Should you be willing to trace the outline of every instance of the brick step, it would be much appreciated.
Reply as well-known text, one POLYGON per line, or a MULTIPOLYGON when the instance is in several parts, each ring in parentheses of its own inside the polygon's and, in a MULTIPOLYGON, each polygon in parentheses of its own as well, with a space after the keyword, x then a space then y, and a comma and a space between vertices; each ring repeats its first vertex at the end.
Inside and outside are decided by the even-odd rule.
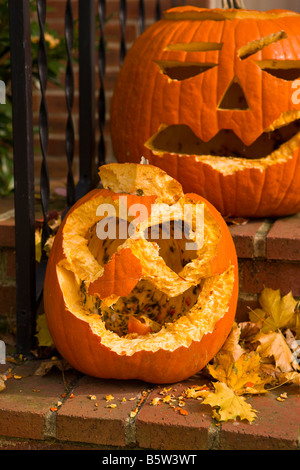
MULTIPOLYGON (((282 386, 264 395, 248 397, 247 400, 257 412, 256 420, 250 424, 246 421, 227 422, 219 424, 214 421, 211 408, 195 399, 186 399, 184 408, 187 413, 183 415, 166 403, 156 406, 151 405, 153 398, 160 397, 163 387, 136 381, 101 380, 81 375, 72 369, 63 373, 55 368, 43 376, 34 375, 42 361, 33 360, 19 365, 0 365, 0 374, 12 366, 11 377, 6 380, 6 388, 0 394, 0 450, 19 449, 23 450, 36 449, 44 450, 57 449, 82 450, 93 449, 138 449, 195 451, 208 449, 223 450, 296 450, 298 446, 298 434, 300 418, 299 386, 282 386), (284 403, 276 400, 283 391, 287 393, 287 398, 284 403), (113 395, 113 401, 107 402, 106 395, 113 395), (117 404, 113 409, 106 406, 111 403, 117 404)), ((169 393, 179 397, 186 388, 207 383, 200 373, 181 383, 170 385, 169 393)))
POLYGON ((247 320, 249 308, 256 308, 258 305, 258 299, 265 286, 276 290, 280 289, 281 295, 285 295, 291 291, 296 299, 300 298, 300 213, 291 217, 287 217, 274 220, 270 219, 249 221, 243 225, 231 225, 230 230, 236 247, 239 263, 239 280, 240 284, 239 299, 237 317, 239 321, 247 320))

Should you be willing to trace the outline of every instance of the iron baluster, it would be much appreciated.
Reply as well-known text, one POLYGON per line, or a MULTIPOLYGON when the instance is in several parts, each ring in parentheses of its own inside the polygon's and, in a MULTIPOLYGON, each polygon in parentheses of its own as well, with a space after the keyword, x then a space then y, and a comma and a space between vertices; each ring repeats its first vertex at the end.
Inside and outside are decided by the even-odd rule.
POLYGON ((48 70, 47 51, 44 31, 46 19, 47 0, 36 0, 38 21, 39 25, 40 33, 38 52, 38 71, 41 96, 39 115, 39 128, 40 144, 42 159, 40 174, 40 194, 43 217, 42 240, 41 238, 42 251, 41 258, 36 271, 36 306, 38 306, 42 298, 44 280, 48 258, 44 248, 45 243, 50 235, 50 229, 48 223, 48 212, 50 196, 50 185, 47 162, 48 138, 49 132, 48 111, 46 98, 46 94, 48 74, 48 70))
POLYGON ((95 68, 95 4, 94 0, 79 0, 79 181, 76 187, 76 199, 78 199, 95 186, 97 178, 95 159, 95 76, 94 72, 95 68))
POLYGON ((32 69, 30 23, 30 0, 9 0, 10 40, 12 83, 13 128, 14 146, 13 150, 14 164, 15 233, 16 267, 16 345, 17 353, 29 354, 32 349, 34 341, 36 306, 35 240, 35 216, 34 183, 33 120, 32 95, 32 69))
POLYGON ((121 66, 123 62, 126 54, 126 40, 125 36, 126 20, 127 11, 126 6, 126 0, 120 0, 120 10, 119 14, 120 22, 121 35, 120 46, 120 64, 121 66))
POLYGON ((73 13, 71 0, 67 0, 65 14, 65 33, 67 57, 67 62, 65 80, 65 87, 66 103, 68 115, 66 126, 66 140, 65 144, 68 167, 67 184, 67 202, 68 206, 74 205, 75 199, 75 188, 73 172, 74 143, 74 127, 72 115, 73 102, 74 98, 74 79, 72 61, 73 35, 73 13))
POLYGON ((155 21, 159 21, 161 19, 162 13, 161 9, 160 0, 157 0, 155 6, 155 21))
POLYGON ((142 34, 145 28, 145 9, 144 0, 139 0, 139 4, 138 19, 139 30, 139 34, 142 34))
POLYGON ((98 103, 98 114, 100 135, 98 147, 98 166, 104 165, 105 161, 105 147, 104 130, 105 122, 106 106, 105 97, 104 80, 106 65, 105 37, 104 34, 104 26, 106 14, 106 0, 98 0, 98 12, 100 28, 100 35, 98 53, 98 69, 100 84, 98 103))
MULTIPOLYGON (((41 98, 39 114, 39 126, 40 144, 42 156, 42 160, 40 176, 40 189, 41 203, 44 221, 42 235, 42 248, 50 234, 50 231, 47 220, 50 195, 50 189, 48 169, 46 158, 48 146, 48 135, 49 129, 47 104, 46 99, 46 95, 48 71, 46 42, 44 34, 44 30, 46 18, 46 0, 37 0, 37 14, 40 31, 40 35, 38 53, 38 63, 39 81, 41 94, 41 98)), ((46 255, 43 250, 42 258, 45 259, 46 255)))

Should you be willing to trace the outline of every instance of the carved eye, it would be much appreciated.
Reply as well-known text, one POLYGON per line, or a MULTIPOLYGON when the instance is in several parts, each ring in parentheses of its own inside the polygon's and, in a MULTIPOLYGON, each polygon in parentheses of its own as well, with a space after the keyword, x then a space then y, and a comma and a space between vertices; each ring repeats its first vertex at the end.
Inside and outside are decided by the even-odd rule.
POLYGON ((180 81, 188 79, 203 73, 209 70, 218 65, 213 63, 206 63, 171 61, 156 61, 156 62, 160 69, 163 74, 168 76, 171 80, 175 80, 180 81))
MULTIPOLYGON (((160 69, 161 73, 168 76, 171 80, 180 81, 194 77, 207 71, 217 66, 217 63, 185 62, 173 60, 157 60, 156 62, 160 69)), ((164 48, 165 51, 201 52, 216 51, 221 51, 223 47, 223 43, 207 42, 192 42, 190 43, 178 43, 170 44, 164 48)))
POLYGON ((293 81, 300 77, 300 60, 265 60, 263 61, 255 61, 256 64, 265 72, 277 78, 282 79, 288 81, 293 81))

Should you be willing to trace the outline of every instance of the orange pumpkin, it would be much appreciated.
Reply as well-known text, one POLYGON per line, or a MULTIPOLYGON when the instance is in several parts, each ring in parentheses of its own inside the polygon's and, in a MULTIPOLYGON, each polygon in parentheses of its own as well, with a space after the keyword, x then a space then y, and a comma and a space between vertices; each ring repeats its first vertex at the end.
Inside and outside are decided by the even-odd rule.
POLYGON ((162 170, 150 165, 124 164, 113 163, 100 167, 100 177, 105 189, 95 189, 76 203, 66 216, 55 238, 48 263, 44 288, 44 302, 49 331, 59 352, 73 367, 86 374, 100 378, 138 379, 154 383, 170 383, 182 380, 201 370, 222 346, 231 329, 235 315, 238 292, 237 258, 231 235, 222 217, 213 206, 198 195, 183 193, 181 185, 162 170), (202 244, 196 227, 200 220, 204 223, 202 244), (187 205, 190 211, 189 226, 182 216, 187 205), (120 236, 115 237, 114 228, 120 236), (168 237, 162 234, 168 230, 168 237), (197 218, 198 211, 203 217, 197 218))
POLYGON ((195 192, 206 198, 225 216, 259 217, 288 215, 300 211, 300 115, 299 94, 300 82, 296 80, 300 75, 300 15, 294 12, 279 10, 263 12, 241 10, 203 9, 187 6, 165 11, 164 18, 148 28, 136 41, 126 57, 117 80, 111 105, 111 134, 114 151, 118 162, 138 162, 142 154, 153 164, 163 169, 181 183, 185 192, 195 192))

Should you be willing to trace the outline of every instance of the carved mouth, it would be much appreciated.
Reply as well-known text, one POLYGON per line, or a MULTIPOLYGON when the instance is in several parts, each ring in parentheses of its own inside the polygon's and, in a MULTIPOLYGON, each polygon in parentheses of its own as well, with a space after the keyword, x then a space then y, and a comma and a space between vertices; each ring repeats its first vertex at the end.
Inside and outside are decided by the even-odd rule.
POLYGON ((300 118, 298 114, 297 118, 287 123, 286 120, 282 126, 274 125, 260 135, 257 140, 247 147, 236 134, 231 130, 222 130, 209 141, 205 142, 195 135, 191 128, 186 125, 174 125, 166 126, 162 125, 158 131, 146 142, 145 146, 153 152, 158 154, 165 153, 184 155, 223 157, 232 159, 261 160, 277 154, 287 143, 291 144, 297 135, 300 137, 300 118))

